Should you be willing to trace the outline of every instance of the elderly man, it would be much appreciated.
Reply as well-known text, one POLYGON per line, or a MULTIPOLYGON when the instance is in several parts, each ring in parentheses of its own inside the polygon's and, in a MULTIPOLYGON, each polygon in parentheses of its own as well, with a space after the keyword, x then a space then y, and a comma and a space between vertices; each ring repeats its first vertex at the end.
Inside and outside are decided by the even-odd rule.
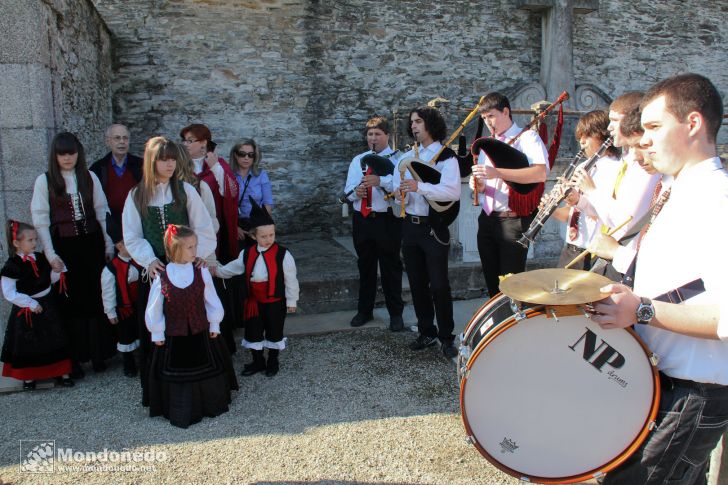
POLYGON ((96 174, 101 183, 108 202, 112 217, 121 226, 121 215, 128 192, 141 180, 143 162, 142 158, 128 153, 130 140, 129 131, 123 124, 112 124, 107 128, 104 141, 111 151, 102 158, 91 165, 90 170, 96 174))

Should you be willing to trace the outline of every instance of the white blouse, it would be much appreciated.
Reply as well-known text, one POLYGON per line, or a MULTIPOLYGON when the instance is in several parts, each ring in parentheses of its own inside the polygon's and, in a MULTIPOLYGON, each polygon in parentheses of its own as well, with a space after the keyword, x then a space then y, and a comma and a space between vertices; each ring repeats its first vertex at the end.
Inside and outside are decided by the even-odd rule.
MULTIPOLYGON (((165 340, 165 333, 166 322, 163 310, 164 296, 161 291, 161 279, 158 275, 153 282, 150 291, 145 316, 146 325, 151 334, 153 342, 160 342, 165 340)), ((220 333, 220 323, 224 315, 222 304, 215 290, 212 278, 207 268, 202 268, 201 273, 204 283, 204 302, 207 318, 210 325, 210 332, 220 333)), ((194 267, 192 263, 181 264, 175 263, 167 263, 165 271, 171 283, 178 288, 185 288, 192 284, 194 277, 194 267)))
MULTIPOLYGON (((49 262, 53 262, 59 256, 55 253, 50 232, 50 218, 49 189, 45 172, 36 178, 30 207, 33 222, 44 250, 45 255, 49 262)), ((89 171, 93 184, 93 202, 96 218, 101 227, 105 245, 105 253, 110 256, 114 254, 114 246, 106 231, 106 215, 109 211, 107 201, 100 182, 94 173, 89 171)), ((65 184, 67 193, 72 195, 74 200, 74 220, 82 220, 84 210, 82 206, 80 197, 74 197, 78 192, 75 171, 61 171, 65 184)))
MULTIPOLYGON (((137 187, 129 192, 123 209, 122 220, 124 243, 133 259, 147 270, 152 261, 158 260, 151 245, 144 237, 141 218, 133 199, 137 187)), ((187 201, 186 207, 188 214, 190 228, 194 231, 198 238, 197 256, 206 260, 215 250, 217 242, 212 222, 209 213, 197 192, 190 184, 183 183, 187 201)), ((161 183, 156 185, 156 190, 148 206, 161 207, 172 202, 173 198, 169 183, 161 183)))

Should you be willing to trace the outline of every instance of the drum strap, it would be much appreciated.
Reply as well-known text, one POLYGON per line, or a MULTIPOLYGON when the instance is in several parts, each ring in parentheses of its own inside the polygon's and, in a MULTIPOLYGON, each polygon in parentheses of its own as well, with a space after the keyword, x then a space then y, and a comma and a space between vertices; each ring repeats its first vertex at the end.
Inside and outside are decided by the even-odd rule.
POLYGON ((705 292, 704 281, 699 278, 677 288, 669 291, 658 296, 652 299, 655 300, 670 303, 679 304, 686 300, 705 292))

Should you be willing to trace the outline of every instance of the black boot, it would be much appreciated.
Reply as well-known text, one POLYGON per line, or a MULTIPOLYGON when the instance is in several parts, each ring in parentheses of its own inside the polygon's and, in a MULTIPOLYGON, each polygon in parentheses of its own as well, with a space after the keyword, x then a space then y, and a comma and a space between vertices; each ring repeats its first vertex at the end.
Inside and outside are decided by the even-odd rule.
POLYGON ((266 365, 265 360, 263 354, 263 350, 255 350, 251 349, 253 359, 251 363, 244 365, 244 369, 241 373, 242 376, 250 376, 257 373, 266 370, 266 365))
POLYGON ((84 378, 85 374, 82 368, 80 363, 76 361, 75 360, 72 364, 72 371, 70 375, 70 378, 75 379, 80 379, 84 378))
POLYGON ((278 359, 279 351, 278 349, 268 349, 268 357, 266 367, 266 376, 270 377, 274 376, 278 373, 279 369, 279 363, 278 359))
POLYGON ((137 374, 137 368, 133 352, 122 352, 123 358, 123 372, 126 377, 135 377, 137 374))
POLYGON ((92 368, 95 373, 100 373, 104 372, 107 368, 107 367, 106 363, 102 360, 92 360, 92 368))

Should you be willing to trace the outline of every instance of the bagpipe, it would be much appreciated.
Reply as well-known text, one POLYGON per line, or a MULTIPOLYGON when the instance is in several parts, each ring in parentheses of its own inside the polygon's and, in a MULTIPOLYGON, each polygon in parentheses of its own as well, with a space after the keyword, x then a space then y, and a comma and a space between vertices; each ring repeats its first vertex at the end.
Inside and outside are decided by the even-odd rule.
MULTIPOLYGON (((475 140, 471 147, 472 165, 477 165, 481 150, 488 156, 495 168, 514 169, 521 169, 529 167, 529 162, 526 155, 512 146, 518 138, 537 124, 543 128, 540 134, 545 143, 545 125, 540 124, 551 110, 557 106, 560 106, 559 117, 554 137, 548 150, 549 167, 553 166, 560 143, 561 131, 563 124, 563 103, 569 99, 569 95, 565 90, 555 101, 536 114, 532 119, 516 136, 505 142, 495 139, 495 132, 492 137, 482 137, 475 140)), ((509 206, 520 216, 526 216, 533 212, 538 205, 544 188, 543 182, 526 184, 503 180, 512 191, 509 198, 509 206)), ((478 192, 474 189, 473 200, 473 206, 479 206, 478 192)))
MULTIPOLYGON (((373 174, 381 177, 385 176, 392 175, 394 171, 394 163, 392 160, 399 151, 396 151, 386 157, 377 155, 372 148, 372 152, 362 156, 360 160, 360 165, 362 172, 362 176, 365 176, 368 169, 371 168, 373 174)), ((349 202, 348 198, 356 189, 358 186, 349 191, 340 195, 338 201, 342 204, 346 204, 349 202)), ((380 188, 385 194, 385 199, 391 198, 391 194, 381 187, 380 188)), ((367 202, 371 205, 371 200, 367 202)))

